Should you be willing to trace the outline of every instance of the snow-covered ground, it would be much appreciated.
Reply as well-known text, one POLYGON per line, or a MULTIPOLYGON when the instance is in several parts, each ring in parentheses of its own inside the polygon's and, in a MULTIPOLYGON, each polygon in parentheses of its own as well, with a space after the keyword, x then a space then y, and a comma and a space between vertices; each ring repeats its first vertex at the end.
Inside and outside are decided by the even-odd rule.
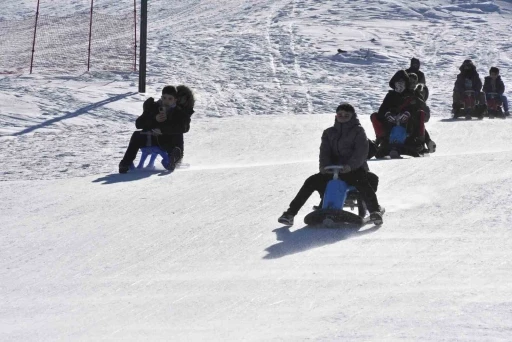
MULTIPOLYGON (((438 1, 192 0, 185 1, 153 0, 149 7, 148 93, 137 94, 137 73, 96 71, 86 74, 38 70, 34 73, 0 77, 0 341, 83 340, 212 340, 509 341, 512 334, 512 217, 508 211, 512 202, 512 120, 448 121, 453 82, 463 59, 472 58, 483 79, 491 65, 498 66, 507 86, 512 87, 511 1, 438 1), (276 222, 305 179, 317 169, 321 131, 333 124, 335 107, 341 100, 353 103, 369 136, 374 136, 368 115, 379 107, 394 71, 407 67, 412 56, 420 58, 431 92, 432 119, 427 126, 439 150, 428 158, 368 162, 380 179, 378 198, 386 208, 385 223, 380 228, 369 225, 356 232, 307 228, 300 222, 319 198, 315 194, 296 218, 296 224, 289 229, 276 222), (146 96, 158 96, 162 85, 184 83, 194 89, 197 100, 191 131, 185 136, 185 161, 191 165, 172 174, 146 172, 118 175, 116 170, 146 96), (349 52, 337 55, 338 47, 349 52)), ((23 19, 35 11, 35 1, 0 1, 0 19, 23 19)), ((67 14, 87 9, 89 1, 53 1, 42 5, 41 11, 67 14)), ((130 1, 94 1, 104 12, 130 9, 130 1)))

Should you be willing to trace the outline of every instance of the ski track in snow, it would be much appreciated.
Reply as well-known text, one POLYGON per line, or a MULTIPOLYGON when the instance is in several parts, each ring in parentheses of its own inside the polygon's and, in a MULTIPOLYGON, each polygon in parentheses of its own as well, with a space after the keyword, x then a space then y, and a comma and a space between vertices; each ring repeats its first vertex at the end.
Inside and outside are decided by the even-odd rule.
MULTIPOLYGON (((157 0, 149 2, 148 94, 137 94, 137 75, 131 72, 51 73, 44 71, 0 76, 0 161, 0 280, 0 335, 5 341, 78 340, 179 340, 452 341, 509 341, 512 329, 510 255, 512 217, 509 213, 512 149, 511 120, 450 121, 452 83, 464 58, 473 58, 483 79, 491 65, 499 66, 507 87, 512 83, 510 43, 505 37, 512 28, 511 1, 379 1, 257 0, 253 1, 157 0), (369 166, 380 178, 378 196, 386 211, 383 227, 366 226, 356 231, 306 228, 301 221, 320 198, 315 193, 295 218, 294 227, 283 227, 275 222, 306 178, 318 170, 318 150, 322 130, 333 124, 335 107, 342 101, 354 103, 367 134, 373 138, 369 114, 377 110, 388 89, 388 81, 397 69, 408 67, 411 56, 419 57, 429 85, 432 117, 427 127, 439 150, 428 158, 369 161, 369 166), (184 83, 194 89, 197 100, 190 133, 185 134, 185 162, 191 165, 169 174, 158 166, 156 171, 117 175, 117 166, 125 150, 145 98, 158 95, 163 85, 184 83), (338 47, 348 52, 336 54, 338 47)), ((0 1, 0 20, 25 18, 34 12, 34 0, 0 1)), ((40 13, 88 11, 89 0, 43 2, 40 13)), ((131 3, 110 0, 96 3, 99 12, 129 12, 131 3)))

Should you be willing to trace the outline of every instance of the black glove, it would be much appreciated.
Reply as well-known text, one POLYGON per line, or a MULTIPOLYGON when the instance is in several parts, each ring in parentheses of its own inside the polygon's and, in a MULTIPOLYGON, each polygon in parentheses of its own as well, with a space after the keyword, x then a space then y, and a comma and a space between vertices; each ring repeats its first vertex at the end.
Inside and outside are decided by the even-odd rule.
POLYGON ((153 97, 148 98, 146 101, 145 101, 143 105, 143 109, 144 111, 149 110, 153 105, 154 107, 155 101, 153 97))

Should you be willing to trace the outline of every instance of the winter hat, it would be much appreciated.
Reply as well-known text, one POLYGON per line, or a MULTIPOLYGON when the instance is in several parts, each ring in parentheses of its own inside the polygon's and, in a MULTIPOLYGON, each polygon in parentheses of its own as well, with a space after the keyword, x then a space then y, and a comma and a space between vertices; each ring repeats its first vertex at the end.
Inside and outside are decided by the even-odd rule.
POLYGON ((406 88, 410 87, 409 86, 409 82, 410 82, 408 73, 404 70, 398 70, 393 76, 389 82, 389 84, 390 88, 395 89, 395 83, 401 80, 404 80, 406 84, 406 88))
POLYGON ((472 60, 468 59, 466 60, 464 60, 464 61, 460 67, 459 70, 462 71, 467 70, 476 69, 475 65, 473 64, 472 60))
POLYGON ((421 64, 420 65, 420 60, 414 57, 412 59, 411 57, 410 65, 411 63, 411 67, 415 65, 417 65, 418 69, 419 69, 419 68, 421 64))
POLYGON ((355 110, 353 106, 348 103, 342 103, 336 108, 336 112, 337 112, 341 110, 355 114, 355 110))
POLYGON ((177 93, 177 91, 175 87, 173 86, 165 86, 162 90, 162 95, 167 94, 165 95, 170 95, 174 97, 176 97, 177 93))
POLYGON ((489 71, 490 74, 493 73, 499 74, 499 69, 496 67, 491 67, 489 71))

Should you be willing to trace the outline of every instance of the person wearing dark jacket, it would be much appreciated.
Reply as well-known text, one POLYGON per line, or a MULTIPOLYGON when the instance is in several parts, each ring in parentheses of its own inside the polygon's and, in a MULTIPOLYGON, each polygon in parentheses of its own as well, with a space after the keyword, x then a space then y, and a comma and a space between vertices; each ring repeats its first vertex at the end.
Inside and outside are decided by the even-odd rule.
POLYGON ((180 147, 180 135, 183 142, 182 134, 189 130, 190 116, 186 110, 176 104, 177 100, 177 92, 175 86, 165 86, 162 91, 162 95, 161 99, 155 102, 153 98, 150 98, 144 102, 142 115, 137 118, 135 124, 136 128, 141 130, 133 133, 124 156, 119 165, 119 173, 126 173, 129 169, 135 159, 139 149, 143 147, 158 146, 168 152, 170 161, 167 169, 173 171, 182 154, 180 147))
POLYGON ((368 153, 368 142, 365 132, 358 119, 353 106, 347 103, 337 106, 334 126, 324 130, 321 141, 319 159, 319 166, 320 172, 308 178, 290 204, 288 210, 279 217, 278 222, 288 225, 293 225, 294 217, 305 203, 314 191, 318 191, 322 199, 328 182, 332 179, 332 175, 326 173, 325 167, 333 165, 342 165, 343 168, 340 175, 340 179, 356 187, 365 202, 370 213, 370 220, 377 224, 382 224, 382 209, 379 205, 375 191, 368 177, 369 169, 366 161, 368 153))
POLYGON ((426 85, 426 81, 424 73, 420 70, 420 63, 419 59, 413 57, 410 62, 410 66, 409 68, 405 70, 408 74, 413 73, 415 73, 418 77, 418 83, 421 84, 426 85))
POLYGON ((460 72, 457 76, 454 87, 453 92, 453 102, 452 106, 454 115, 462 108, 462 103, 464 96, 465 91, 469 90, 473 90, 475 94, 475 99, 478 100, 478 106, 481 112, 484 112, 486 109, 486 103, 485 96, 483 92, 481 92, 482 88, 482 82, 476 69, 476 67, 471 60, 465 60, 459 68, 460 72))
POLYGON ((500 97, 503 104, 503 108, 505 112, 505 115, 509 115, 508 99, 504 94, 505 90, 505 86, 499 74, 499 69, 496 67, 491 67, 489 72, 490 76, 485 77, 483 87, 483 91, 486 95, 487 100, 488 98, 488 93, 497 93, 500 97))
MULTIPOLYGON (((414 92, 416 96, 426 102, 428 98, 429 93, 428 88, 425 84, 418 83, 418 76, 414 73, 410 72, 409 75, 410 84, 409 88, 414 92)), ((430 153, 434 153, 436 150, 436 143, 430 138, 430 134, 425 127, 425 141, 426 149, 430 153)), ((429 122, 430 114, 430 110, 427 105, 424 110, 426 110, 425 114, 425 123, 429 122)))
POLYGON ((418 156, 424 150, 425 134, 425 122, 430 118, 430 109, 419 95, 412 90, 409 76, 405 70, 399 70, 392 78, 390 82, 392 88, 385 97, 377 113, 373 113, 370 118, 373 125, 379 146, 376 155, 377 158, 382 158, 392 151, 389 144, 389 136, 392 129, 396 123, 396 118, 400 115, 400 125, 406 127, 407 134, 407 138, 402 152, 414 156, 418 156))

